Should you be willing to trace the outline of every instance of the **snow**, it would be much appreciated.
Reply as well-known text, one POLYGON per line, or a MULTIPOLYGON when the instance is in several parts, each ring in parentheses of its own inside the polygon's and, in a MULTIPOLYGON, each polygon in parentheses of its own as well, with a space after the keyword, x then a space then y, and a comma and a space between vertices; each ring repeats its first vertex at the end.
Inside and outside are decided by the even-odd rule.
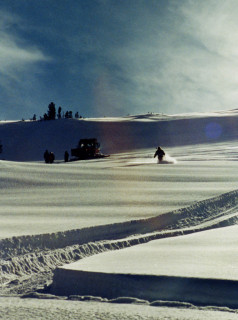
MULTIPOLYGON (((117 319, 159 319, 160 314, 169 315, 171 319, 233 319, 235 311, 227 308, 238 308, 237 304, 229 294, 237 284, 237 216, 238 194, 237 190, 238 168, 238 143, 237 109, 217 113, 177 115, 166 115, 154 114, 130 116, 124 118, 82 119, 64 119, 53 121, 0 122, 0 136, 4 151, 0 156, 0 211, 1 287, 3 295, 25 294, 43 287, 54 276, 51 294, 65 294, 57 292, 59 287, 67 288, 67 296, 73 295, 82 296, 82 291, 73 291, 79 278, 83 284, 95 274, 100 282, 101 297, 108 295, 106 276, 110 276, 111 284, 123 275, 130 275, 124 289, 112 298, 131 295, 135 301, 144 298, 148 305, 129 305, 129 298, 125 298, 126 305, 117 305, 112 312, 110 304, 97 302, 98 318, 117 319), (79 138, 96 137, 101 143, 103 153, 110 154, 110 158, 63 163, 63 152, 76 146, 79 138), (152 277, 156 284, 162 276, 173 280, 183 287, 187 278, 201 294, 190 291, 191 301, 179 291, 174 295, 158 296, 147 277, 152 277), (46 148, 56 154, 56 162, 50 166, 43 162, 43 153, 46 148), (153 156, 158 144, 165 150, 167 157, 162 165, 153 156), (143 277, 143 290, 139 286, 136 291, 131 287, 134 277, 143 277), (211 283, 217 290, 212 299, 207 288, 211 283), (213 311, 205 309, 208 304, 221 306, 213 311), (170 305, 175 300, 182 310, 170 305), (187 302, 195 304, 187 310, 187 302), (226 297, 222 296, 222 290, 226 293, 226 297), (199 303, 206 306, 201 309, 199 303), (143 297, 138 292, 143 291, 143 297)), ((57 308, 61 308, 62 319, 70 318, 67 310, 72 309, 72 315, 80 306, 85 317, 94 318, 93 309, 96 302, 84 302, 64 300, 56 301, 23 299, 1 296, 0 301, 0 318, 9 313, 9 319, 19 312, 26 318, 38 319, 36 310, 49 310, 59 319, 57 308)), ((88 295, 93 296, 94 284, 85 286, 88 295)), ((168 286, 164 293, 171 293, 168 286)))
POLYGON ((236 125, 238 115, 236 111, 223 113, 203 114, 201 116, 193 115, 174 115, 170 116, 164 115, 156 115, 150 114, 126 117, 115 120, 111 119, 62 119, 54 121, 32 121, 4 122, 0 122, 0 135, 3 148, 2 159, 14 161, 42 161, 44 150, 54 151, 57 161, 62 160, 65 150, 69 151, 77 145, 80 138, 96 137, 101 142, 102 152, 106 154, 111 154, 134 151, 149 148, 155 148, 158 144, 167 148, 183 145, 191 145, 205 143, 228 141, 236 140, 238 133, 238 129, 236 125))
POLYGON ((151 241, 151 242, 117 251, 107 252, 86 258, 65 266, 63 268, 69 270, 77 270, 91 272, 130 274, 133 270, 133 274, 173 276, 184 277, 197 277, 213 279, 221 279, 238 280, 238 258, 236 254, 238 242, 238 225, 224 228, 211 230, 182 236, 151 241))
POLYGON ((169 152, 179 163, 168 165, 157 165, 151 149, 132 153, 112 155, 106 159, 47 165, 41 163, 0 161, 1 186, 0 203, 1 213, 0 238, 4 238, 29 234, 29 229, 32 234, 47 233, 119 222, 135 219, 146 218, 189 205, 194 202, 236 189, 238 176, 237 163, 231 160, 237 157, 238 149, 233 148, 233 144, 227 144, 226 161, 224 161, 225 155, 219 151, 225 144, 216 144, 211 151, 209 145, 190 147, 185 147, 181 156, 181 148, 168 148, 169 152), (204 154, 210 159, 216 159, 216 166, 210 161, 204 161, 204 154))
POLYGON ((161 320, 167 319, 174 320, 202 320, 206 319, 213 320, 237 320, 237 314, 229 312, 210 309, 190 309, 186 308, 164 307, 161 302, 161 307, 153 307, 144 305, 132 304, 111 304, 95 302, 86 302, 66 300, 48 300, 24 299, 24 302, 18 298, 0 298, 0 311, 1 309, 0 319, 25 319, 38 320, 53 319, 62 320, 66 319, 73 320, 106 320, 161 320))

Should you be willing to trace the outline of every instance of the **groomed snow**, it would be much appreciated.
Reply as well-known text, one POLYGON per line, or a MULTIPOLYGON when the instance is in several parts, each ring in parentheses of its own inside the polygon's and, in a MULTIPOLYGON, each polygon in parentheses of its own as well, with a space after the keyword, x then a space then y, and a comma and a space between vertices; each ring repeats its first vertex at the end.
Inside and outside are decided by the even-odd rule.
POLYGON ((143 149, 139 152, 117 154, 105 159, 46 165, 42 163, 0 161, 0 185, 1 189, 0 200, 0 238, 32 234, 40 234, 126 221, 136 219, 146 218, 186 206, 194 202, 215 196, 236 189, 238 177, 238 149, 234 143, 218 143, 214 145, 209 144, 174 148, 165 148, 172 158, 177 160, 177 164, 157 165, 157 161, 153 157, 154 149, 143 149))
POLYGON ((90 294, 110 299, 127 294, 130 296, 151 301, 156 300, 169 300, 182 301, 190 303, 223 306, 238 308, 237 298, 238 282, 237 258, 238 226, 234 226, 205 231, 194 234, 179 236, 172 238, 156 240, 114 252, 105 252, 59 268, 55 272, 53 284, 51 289, 52 293, 63 295, 77 294, 82 295, 90 294))
MULTIPOLYGON (((123 119, 75 119, 35 122, 27 121, 0 123, 0 135, 3 148, 0 164, 0 215, 1 285, 3 294, 25 293, 36 290, 52 278, 51 272, 55 270, 55 277, 52 288, 67 286, 69 296, 79 272, 103 275, 101 287, 105 294, 108 285, 103 280, 105 274, 112 276, 121 274, 133 276, 171 277, 183 287, 185 279, 193 279, 195 288, 204 290, 197 302, 217 304, 206 296, 206 286, 212 283, 222 292, 219 280, 227 285, 225 292, 229 292, 231 282, 237 284, 236 256, 237 232, 237 221, 238 139, 237 110, 213 114, 191 115, 143 115, 127 117, 123 119), (66 163, 62 161, 64 151, 76 146, 79 139, 85 137, 97 137, 102 144, 102 152, 111 154, 110 158, 66 163), (155 149, 159 144, 167 152, 167 159, 159 166, 153 156, 155 149), (52 165, 43 164, 43 153, 46 148, 55 152, 57 161, 52 165), (84 270, 72 270, 72 265, 62 266, 77 261, 84 266, 84 270), (68 272, 71 281, 64 281, 60 271, 68 272), (88 262, 93 261, 91 271, 88 262)), ((226 307, 235 307, 234 301, 227 295, 226 300, 219 296, 219 303, 223 311, 216 311, 219 319, 232 319, 232 315, 226 307)), ((14 309, 7 297, 0 309, 13 314, 22 311, 26 318, 30 308, 37 309, 37 302, 27 302, 25 311, 19 307, 14 309)), ((202 310, 190 311, 191 319, 202 319, 202 310)), ((126 281, 124 295, 132 293, 135 299, 139 298, 126 281)), ((177 300, 181 303, 190 300, 182 295, 176 295, 177 300)), ((149 283, 144 277, 145 293, 150 293, 149 283)), ((180 319, 186 319, 188 313, 182 313, 180 319)), ((90 284, 86 288, 92 296, 90 284)), ((179 319, 171 312, 171 319, 179 319)), ((54 301, 55 308, 62 303, 54 301)), ((128 320, 131 313, 128 307, 128 320)), ((161 301, 154 304, 161 306, 161 301)), ((171 299, 176 296, 166 296, 171 299)), ((142 319, 147 319, 144 313, 142 319)))
POLYGON ((86 302, 67 300, 41 299, 25 299, 23 300, 15 297, 13 298, 0 298, 0 311, 1 309, 0 319, 7 320, 25 319, 38 320, 54 319, 61 320, 142 320, 168 320, 202 320, 206 319, 213 320, 237 320, 237 313, 233 312, 226 312, 229 310, 219 310, 212 308, 203 309, 199 308, 175 307, 164 306, 154 307, 148 305, 112 303, 86 302))
POLYGON ((238 238, 238 225, 228 227, 205 231, 187 235, 151 241, 148 243, 135 246, 117 251, 103 253, 86 258, 74 263, 66 265, 62 268, 69 270, 116 274, 133 274, 162 276, 169 276, 201 278, 238 280, 238 258, 237 254, 238 238))

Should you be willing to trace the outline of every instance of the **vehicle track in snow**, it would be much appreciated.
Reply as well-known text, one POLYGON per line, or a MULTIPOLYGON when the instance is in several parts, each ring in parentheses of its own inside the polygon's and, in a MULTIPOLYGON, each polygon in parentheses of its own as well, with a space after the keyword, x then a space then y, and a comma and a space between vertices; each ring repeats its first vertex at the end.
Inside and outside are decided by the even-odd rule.
POLYGON ((57 267, 101 252, 120 249, 162 238, 178 236, 210 229, 232 225, 238 223, 238 190, 223 194, 217 197, 197 202, 190 206, 169 212, 149 219, 135 220, 127 222, 114 224, 47 234, 16 237, 4 239, 0 240, 0 246, 1 256, 0 260, 1 276, 2 293, 24 293, 32 289, 36 289, 40 286, 44 285, 46 281, 51 279, 53 270, 57 267))

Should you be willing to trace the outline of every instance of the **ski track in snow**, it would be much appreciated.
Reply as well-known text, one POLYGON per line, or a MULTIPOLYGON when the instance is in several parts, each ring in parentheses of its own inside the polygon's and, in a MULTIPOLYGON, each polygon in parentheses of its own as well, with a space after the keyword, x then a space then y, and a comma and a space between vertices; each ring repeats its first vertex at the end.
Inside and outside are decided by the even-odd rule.
MULTIPOLYGON (((102 252, 122 249, 162 238, 179 236, 216 228, 226 227, 238 223, 238 189, 210 199, 197 202, 188 207, 172 210, 155 217, 129 221, 123 220, 108 220, 116 223, 65 231, 7 238, 0 239, 0 260, 1 280, 0 319, 15 319, 17 314, 19 319, 31 318, 36 319, 56 318, 61 319, 147 319, 146 308, 150 306, 160 306, 160 314, 150 311, 149 319, 165 319, 171 307, 185 309, 182 315, 176 308, 176 315, 170 313, 169 319, 235 319, 237 311, 225 307, 201 308, 205 313, 193 305, 182 301, 141 301, 137 298, 119 297, 110 301, 117 303, 135 304, 135 310, 119 308, 112 312, 107 309, 105 301, 101 297, 77 296, 61 297, 60 304, 54 304, 56 296, 46 294, 43 288, 51 282, 54 270, 58 267, 102 252), (79 312, 79 306, 73 306, 74 300, 81 304, 88 300, 95 303, 86 305, 79 312), (23 307, 19 298, 13 298, 14 293, 26 298, 23 307), (38 304, 34 305, 31 298, 37 298, 38 304), (3 295, 11 295, 10 298, 3 295)), ((103 178, 108 167, 110 177, 114 177, 113 169, 127 167, 144 165, 148 168, 156 163, 150 148, 155 148, 159 138, 162 147, 173 148, 173 158, 168 155, 162 164, 173 164, 182 161, 184 166, 188 162, 209 160, 212 167, 212 161, 236 161, 238 156, 237 137, 237 110, 232 114, 216 114, 195 116, 187 115, 181 116, 139 116, 121 121, 96 119, 82 121, 28 122, 0 124, 0 132, 3 139, 3 152, 0 157, 9 161, 2 161, 1 183, 6 217, 11 209, 8 202, 12 197, 12 190, 24 211, 26 198, 20 201, 16 196, 19 190, 27 191, 32 187, 41 189, 45 186, 62 189, 78 185, 78 177, 72 167, 81 168, 81 183, 85 184, 85 195, 95 183, 94 169, 100 167, 101 160, 93 161, 89 164, 64 164, 67 180, 59 178, 58 173, 62 157, 65 150, 76 145, 80 137, 75 136, 75 132, 84 132, 85 136, 96 136, 103 145, 103 152, 114 154, 109 161, 104 158, 100 173, 103 178), (56 154, 56 165, 47 167, 42 162, 42 155, 46 146, 56 154), (218 123, 221 128, 221 137, 212 137, 208 129, 211 123, 218 123), (50 143, 48 138, 53 130, 56 134, 50 143), (10 161, 38 161, 34 163, 8 162, 10 161), (45 177, 50 173, 52 179, 46 180, 45 177), (142 149, 147 149, 146 156, 142 149), (83 175, 83 169, 87 174, 83 175)), ((198 174, 195 183, 205 181, 214 185, 221 179, 223 191, 235 189, 236 177, 229 171, 228 179, 234 184, 227 185, 223 178, 219 176, 219 166, 218 164, 216 176, 202 177, 198 174)), ((120 177, 122 185, 129 181, 131 188, 135 188, 132 182, 138 179, 135 171, 130 177, 120 177)), ((169 181, 171 176, 165 176, 162 169, 155 181, 162 179, 169 181)), ((193 181, 193 173, 189 174, 184 181, 180 181, 180 171, 176 182, 193 181)), ((88 197, 84 207, 89 207, 88 197)), ((102 185, 100 179, 97 185, 102 185)), ((132 206, 129 200, 127 206, 132 206)), ((204 193, 210 188, 209 184, 204 193)), ((49 230, 63 230, 58 228, 49 230)), ((139 192, 136 196, 143 194, 139 192)))
POLYGON ((52 273, 55 268, 101 252, 120 249, 167 237, 173 237, 215 228, 224 227, 238 223, 238 190, 236 190, 217 197, 198 202, 188 207, 176 210, 148 219, 137 220, 109 225, 67 231, 48 234, 14 237, 0 240, 1 258, 1 267, 2 281, 1 285, 2 293, 6 294, 13 293, 22 294, 42 288, 47 282, 52 279, 52 273))

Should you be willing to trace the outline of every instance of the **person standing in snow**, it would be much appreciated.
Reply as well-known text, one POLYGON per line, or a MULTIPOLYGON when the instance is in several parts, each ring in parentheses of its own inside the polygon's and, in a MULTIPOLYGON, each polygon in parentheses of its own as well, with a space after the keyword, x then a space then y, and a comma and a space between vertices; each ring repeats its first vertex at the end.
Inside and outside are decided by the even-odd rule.
POLYGON ((64 156, 64 161, 67 162, 68 162, 69 158, 69 154, 68 151, 65 151, 64 156))
POLYGON ((49 163, 50 159, 50 155, 47 149, 44 153, 44 157, 45 163, 49 163))
POLYGON ((154 158, 157 156, 160 163, 162 161, 164 156, 165 156, 165 152, 161 149, 162 148, 158 146, 158 147, 154 155, 154 158))
POLYGON ((49 157, 49 162, 52 163, 54 162, 55 158, 54 153, 52 152, 50 152, 49 157))

